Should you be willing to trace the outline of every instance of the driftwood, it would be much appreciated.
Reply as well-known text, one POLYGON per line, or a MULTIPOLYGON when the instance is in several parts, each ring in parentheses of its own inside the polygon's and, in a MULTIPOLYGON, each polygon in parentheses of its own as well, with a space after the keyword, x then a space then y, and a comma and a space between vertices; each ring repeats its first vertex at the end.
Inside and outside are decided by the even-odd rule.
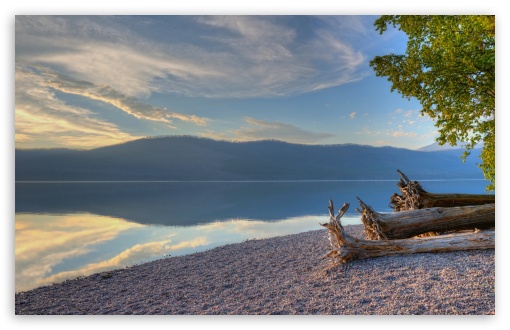
POLYGON ((355 238, 347 234, 341 224, 340 219, 349 207, 349 203, 345 203, 335 218, 334 213, 333 202, 330 200, 329 210, 330 216, 330 222, 321 225, 328 229, 332 250, 324 257, 329 257, 340 263, 348 262, 353 260, 401 254, 424 253, 449 252, 465 250, 488 249, 495 249, 495 230, 483 231, 476 230, 468 233, 458 233, 440 236, 391 240, 365 240, 355 238))
POLYGON ((476 205, 452 207, 437 207, 422 209, 388 213, 380 213, 376 212, 368 205, 358 198, 362 210, 356 209, 361 215, 361 219, 364 225, 364 232, 366 239, 378 240, 397 239, 409 238, 418 235, 432 232, 437 234, 455 231, 479 229, 487 229, 495 227, 495 204, 476 205))
POLYGON ((495 195, 483 194, 441 194, 431 193, 424 190, 418 181, 410 181, 407 176, 399 170, 396 171, 400 174, 400 179, 397 185, 401 191, 402 195, 395 193, 390 197, 390 207, 392 207, 395 212, 434 207, 448 207, 472 205, 479 205, 495 203, 495 195))

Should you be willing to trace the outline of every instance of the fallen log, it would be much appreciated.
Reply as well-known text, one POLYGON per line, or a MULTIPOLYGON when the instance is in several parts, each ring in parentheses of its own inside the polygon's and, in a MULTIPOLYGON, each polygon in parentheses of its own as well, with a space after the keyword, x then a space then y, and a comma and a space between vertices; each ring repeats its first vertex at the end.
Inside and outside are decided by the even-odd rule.
POLYGON ((487 229, 495 227, 495 204, 475 205, 451 207, 437 207, 388 213, 379 213, 375 211, 368 205, 358 198, 362 210, 356 209, 361 215, 361 219, 364 226, 365 239, 376 240, 403 239, 432 232, 436 233, 444 233, 454 231, 478 229, 487 229))
POLYGON ((485 194, 441 194, 431 193, 424 190, 419 182, 409 180, 407 176, 399 170, 396 171, 400 174, 400 179, 397 185, 401 191, 402 195, 395 193, 390 197, 390 206, 396 212, 434 207, 448 207, 472 205, 479 205, 495 203, 495 195, 485 194))
POLYGON ((495 249, 495 230, 481 231, 477 230, 467 233, 458 233, 440 236, 430 237, 401 239, 395 240, 365 240, 355 238, 347 234, 341 224, 340 218, 345 213, 349 206, 349 203, 345 203, 335 218, 334 214, 333 202, 330 200, 329 212, 330 214, 330 223, 320 224, 328 229, 332 249, 325 257, 333 258, 336 262, 345 263, 354 260, 401 254, 447 252, 483 249, 495 249))

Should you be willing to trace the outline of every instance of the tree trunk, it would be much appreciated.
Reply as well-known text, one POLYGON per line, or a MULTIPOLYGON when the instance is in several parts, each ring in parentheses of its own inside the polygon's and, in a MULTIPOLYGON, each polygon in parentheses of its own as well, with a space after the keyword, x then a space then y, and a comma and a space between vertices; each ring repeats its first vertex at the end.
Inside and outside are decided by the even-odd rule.
POLYGON ((486 229, 495 227, 495 204, 449 207, 435 207, 431 208, 389 213, 377 213, 373 209, 358 198, 363 211, 357 210, 361 215, 361 219, 364 225, 364 232, 366 239, 378 240, 397 239, 409 238, 414 236, 431 232, 441 233, 472 229, 486 229))
POLYGON ((483 194, 440 194, 430 193, 424 190, 418 181, 410 181, 405 174, 398 170, 397 171, 400 175, 400 180, 397 185, 403 195, 393 194, 390 198, 390 205, 396 212, 410 210, 434 207, 448 207, 472 205, 479 205, 495 203, 495 195, 483 194))
POLYGON ((345 233, 340 221, 341 217, 349 207, 348 203, 344 204, 337 217, 333 216, 333 204, 330 199, 330 223, 321 224, 327 228, 329 232, 332 249, 326 256, 333 258, 337 261, 343 263, 354 260, 385 256, 390 256, 400 254, 423 253, 450 252, 454 251, 484 249, 495 249, 495 230, 483 231, 475 230, 474 232, 464 233, 459 233, 433 237, 401 239, 395 240, 363 240, 357 239, 345 233))

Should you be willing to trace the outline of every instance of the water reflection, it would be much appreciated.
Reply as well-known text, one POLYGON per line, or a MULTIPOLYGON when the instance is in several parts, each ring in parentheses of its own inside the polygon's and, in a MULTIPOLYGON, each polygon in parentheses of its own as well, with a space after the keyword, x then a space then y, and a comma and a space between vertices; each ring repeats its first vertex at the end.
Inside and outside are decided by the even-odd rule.
MULTIPOLYGON (((175 256, 201 251, 222 245, 257 238, 263 238, 297 233, 322 228, 318 225, 328 220, 328 198, 333 199, 338 206, 345 202, 351 202, 351 208, 342 220, 344 224, 360 223, 359 215, 354 210, 357 206, 356 195, 380 212, 389 212, 388 202, 391 195, 397 190, 395 181, 335 182, 262 182, 252 183, 230 182, 191 183, 187 182, 116 183, 16 183, 15 251, 16 267, 16 291, 21 291, 64 280, 153 260, 169 255, 175 256)), ((423 188, 436 193, 460 192, 467 193, 484 193, 485 181, 454 181, 422 182, 423 188)))
MULTIPOLYGON (((28 290, 40 286, 95 273, 128 266, 161 258, 168 255, 177 256, 201 251, 225 244, 233 243, 255 238, 264 238, 297 233, 321 228, 318 224, 327 221, 326 215, 296 217, 272 222, 244 219, 236 219, 192 226, 171 226, 143 225, 121 219, 90 214, 67 214, 63 215, 47 214, 16 214, 16 292, 28 290)), ((350 216, 343 220, 345 224, 359 223, 359 216, 350 216)))
MULTIPOLYGON (((389 197, 396 189, 395 182, 346 182, 258 182, 254 183, 232 182, 221 182, 199 183, 192 182, 112 183, 48 183, 44 184, 16 183, 16 212, 45 213, 89 213, 121 218, 144 224, 178 225, 183 226, 235 218, 245 218, 263 220, 277 220, 309 214, 322 214, 327 212, 328 199, 332 197, 336 202, 357 204, 356 196, 360 196, 378 210, 389 211, 388 205, 389 197)), ((353 207, 348 213, 356 214, 353 207)))

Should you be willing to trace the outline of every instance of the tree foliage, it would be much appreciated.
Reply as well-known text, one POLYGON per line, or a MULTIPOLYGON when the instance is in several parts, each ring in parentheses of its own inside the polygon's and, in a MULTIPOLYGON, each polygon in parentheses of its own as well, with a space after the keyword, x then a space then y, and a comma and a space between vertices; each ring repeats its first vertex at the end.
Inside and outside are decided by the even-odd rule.
POLYGON ((396 90, 408 99, 415 96, 422 105, 422 114, 427 114, 434 120, 440 134, 437 140, 440 145, 447 143, 454 146, 459 142, 467 142, 463 159, 468 156, 471 149, 479 142, 483 142, 480 167, 486 179, 492 183, 486 189, 495 191, 495 16, 413 16, 385 15, 376 20, 374 25, 381 35, 390 25, 408 34, 407 48, 405 54, 392 54, 376 57, 369 63, 378 76, 385 76, 392 84, 392 91, 396 90))

